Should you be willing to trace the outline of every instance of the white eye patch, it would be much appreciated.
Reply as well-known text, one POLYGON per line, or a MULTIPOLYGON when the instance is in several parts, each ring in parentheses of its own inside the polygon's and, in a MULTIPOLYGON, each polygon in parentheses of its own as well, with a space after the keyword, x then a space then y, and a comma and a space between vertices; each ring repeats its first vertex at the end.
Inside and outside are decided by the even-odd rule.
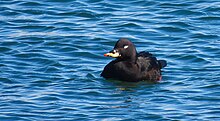
POLYGON ((122 48, 126 49, 130 46, 126 45, 122 48))

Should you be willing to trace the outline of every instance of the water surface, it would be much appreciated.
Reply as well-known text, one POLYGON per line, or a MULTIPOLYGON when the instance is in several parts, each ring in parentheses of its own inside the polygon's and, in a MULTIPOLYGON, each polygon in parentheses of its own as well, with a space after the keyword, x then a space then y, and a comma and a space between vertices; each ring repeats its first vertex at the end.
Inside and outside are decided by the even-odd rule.
POLYGON ((0 121, 49 121, 98 120, 110 121, 121 120, 152 120, 156 121, 165 120, 175 120, 188 121, 197 120, 201 121, 220 120, 220 85, 219 81, 220 77, 220 35, 220 2, 217 0, 150 0, 130 0, 128 1, 106 0, 8 0, 0 0, 0 7, 0 79, 0 121), (134 42, 138 51, 148 51, 154 54, 160 59, 164 59, 168 61, 168 65, 163 71, 163 79, 161 82, 154 84, 146 82, 132 83, 128 83, 112 80, 106 80, 99 76, 104 66, 113 59, 104 57, 103 54, 113 48, 115 42, 122 37, 126 37, 134 42))

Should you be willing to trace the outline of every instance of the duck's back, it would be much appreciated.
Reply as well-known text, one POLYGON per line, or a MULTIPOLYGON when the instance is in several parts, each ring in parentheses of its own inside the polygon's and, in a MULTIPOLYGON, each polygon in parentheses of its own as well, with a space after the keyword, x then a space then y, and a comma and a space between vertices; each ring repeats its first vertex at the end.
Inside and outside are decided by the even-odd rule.
POLYGON ((166 61, 162 60, 157 60, 156 57, 154 57, 151 53, 147 52, 143 52, 145 51, 138 53, 137 58, 137 63, 140 69, 140 71, 141 79, 139 80, 143 80, 156 81, 161 80, 161 68, 165 67, 166 65, 166 61))

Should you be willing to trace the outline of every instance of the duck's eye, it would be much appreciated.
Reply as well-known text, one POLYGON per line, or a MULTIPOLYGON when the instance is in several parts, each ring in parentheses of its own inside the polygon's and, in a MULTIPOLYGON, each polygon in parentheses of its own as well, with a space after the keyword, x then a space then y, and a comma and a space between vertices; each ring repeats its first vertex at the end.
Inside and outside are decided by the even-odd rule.
POLYGON ((126 49, 130 46, 126 45, 122 48, 126 49))

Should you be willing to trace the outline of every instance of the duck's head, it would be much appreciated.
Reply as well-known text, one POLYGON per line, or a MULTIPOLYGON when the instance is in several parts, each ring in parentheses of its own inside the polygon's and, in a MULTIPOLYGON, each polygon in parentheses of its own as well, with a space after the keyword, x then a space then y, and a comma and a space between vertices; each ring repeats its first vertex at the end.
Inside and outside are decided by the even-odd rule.
POLYGON ((108 56, 110 57, 117 58, 125 60, 136 61, 136 53, 137 55, 136 49, 133 43, 127 39, 123 38, 122 38, 118 40, 115 45, 113 50, 112 50, 108 53, 104 54, 104 56, 108 56))

